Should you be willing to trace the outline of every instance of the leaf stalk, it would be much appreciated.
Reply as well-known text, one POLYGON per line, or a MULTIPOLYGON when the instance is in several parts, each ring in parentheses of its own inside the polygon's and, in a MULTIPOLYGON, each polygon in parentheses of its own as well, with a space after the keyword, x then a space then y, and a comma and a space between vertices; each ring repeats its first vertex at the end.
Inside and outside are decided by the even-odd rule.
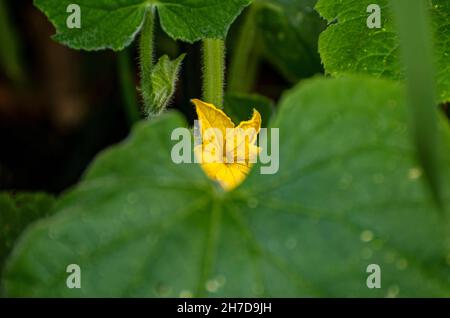
POLYGON ((142 28, 140 37, 139 46, 140 73, 141 77, 141 93, 144 105, 144 109, 146 114, 151 113, 152 105, 151 93, 152 91, 152 82, 151 78, 153 69, 154 57, 154 24, 155 8, 153 5, 149 7, 145 16, 145 20, 142 28))
POLYGON ((206 102, 211 103, 220 108, 223 108, 225 65, 225 45, 224 40, 216 39, 205 39, 203 42, 203 100, 206 102))
POLYGON ((406 75, 407 97, 408 109, 410 120, 410 129, 416 149, 418 160, 422 167, 426 179, 430 185, 436 202, 441 205, 442 200, 440 176, 438 168, 439 164, 438 131, 438 116, 435 89, 431 25, 429 1, 423 0, 412 1, 408 0, 391 0, 394 9, 398 32, 400 37, 400 44, 406 75))

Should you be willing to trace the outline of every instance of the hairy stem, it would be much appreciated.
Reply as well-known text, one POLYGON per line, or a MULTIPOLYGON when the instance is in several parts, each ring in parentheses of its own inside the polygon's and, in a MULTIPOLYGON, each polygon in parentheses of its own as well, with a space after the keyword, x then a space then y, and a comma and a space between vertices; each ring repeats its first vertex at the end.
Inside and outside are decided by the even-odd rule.
POLYGON ((151 76, 153 68, 153 47, 154 43, 153 39, 154 35, 154 7, 149 8, 146 15, 144 24, 141 31, 139 46, 140 50, 140 57, 141 89, 142 98, 144 103, 145 111, 147 114, 151 112, 152 105, 151 98, 152 85, 151 80, 151 76))
POLYGON ((205 39, 203 43, 203 98, 205 102, 211 103, 222 109, 223 104, 224 86, 225 60, 225 45, 223 40, 211 39, 205 39))

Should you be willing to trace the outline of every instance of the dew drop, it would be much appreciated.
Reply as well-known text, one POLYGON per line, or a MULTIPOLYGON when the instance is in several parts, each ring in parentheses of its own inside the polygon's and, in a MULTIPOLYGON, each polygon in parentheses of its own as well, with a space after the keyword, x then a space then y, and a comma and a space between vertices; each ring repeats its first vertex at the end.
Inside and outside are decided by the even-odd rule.
POLYGON ((226 280, 225 276, 221 275, 218 275, 218 276, 212 279, 208 280, 205 284, 205 288, 208 292, 213 293, 217 292, 226 282, 226 280))
POLYGON ((193 293, 189 290, 182 290, 179 295, 180 298, 191 298, 193 297, 193 293))
POLYGON ((399 259, 396 263, 396 265, 397 269, 402 270, 406 269, 406 268, 408 265, 408 263, 406 259, 403 258, 399 259))
POLYGON ((408 171, 408 178, 411 180, 415 180, 421 177, 422 175, 422 170, 420 168, 416 167, 412 168, 408 171))
POLYGON ((205 287, 208 292, 213 293, 217 292, 220 287, 220 284, 217 279, 211 279, 206 282, 205 287))
POLYGON ((295 247, 297 246, 297 241, 296 239, 291 237, 292 238, 288 238, 285 243, 286 248, 291 250, 296 248, 295 247))
POLYGON ((363 230, 365 231, 361 232, 360 237, 361 241, 366 243, 372 241, 374 237, 374 235, 372 231, 368 230, 363 230))
POLYGON ((397 297, 400 291, 399 287, 397 285, 393 285, 389 287, 387 293, 386 297, 389 298, 393 298, 397 297))

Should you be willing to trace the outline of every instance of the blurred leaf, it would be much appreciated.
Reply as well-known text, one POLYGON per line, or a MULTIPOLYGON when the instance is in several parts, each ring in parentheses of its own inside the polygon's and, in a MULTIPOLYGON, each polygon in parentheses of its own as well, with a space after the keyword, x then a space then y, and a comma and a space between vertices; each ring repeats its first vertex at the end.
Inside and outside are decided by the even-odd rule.
MULTIPOLYGON (((190 294, 196 296, 442 296, 450 296, 449 232, 443 216, 436 213, 434 203, 414 158, 414 148, 405 129, 407 120, 402 91, 397 85, 383 81, 357 77, 348 79, 314 80, 303 83, 284 97, 273 127, 280 127, 280 171, 273 175, 260 175, 260 164, 256 165, 247 180, 233 192, 223 192, 203 175, 198 165, 172 163, 170 153, 174 143, 170 137, 173 130, 185 124, 178 114, 168 113, 151 122, 138 123, 131 137, 127 142, 104 153, 97 159, 79 186, 61 198, 56 208, 59 213, 27 230, 8 262, 4 286, 8 296, 175 296, 190 294), (82 271, 82 289, 65 288, 66 266, 72 263, 80 264, 82 271), (382 270, 382 285, 380 289, 369 289, 366 285, 368 264, 379 264, 382 270)), ((445 149, 450 149, 450 128, 445 123, 440 130, 445 149)), ((446 151, 441 171, 449 182, 450 151, 446 151)), ((450 185, 445 192, 445 203, 450 206, 450 185)))
POLYGON ((50 209, 54 202, 54 198, 49 195, 41 193, 20 193, 16 194, 0 193, 0 274, 2 273, 3 265, 16 240, 22 232, 28 225, 36 220, 49 215, 50 209))
POLYGON ((116 50, 121 50, 132 42, 142 26, 146 10, 152 5, 156 6, 158 10, 162 27, 166 33, 175 39, 192 42, 205 38, 224 38, 230 25, 250 0, 181 0, 177 1, 167 0, 150 1, 146 0, 80 0, 76 3, 81 7, 81 28, 68 29, 66 22, 71 13, 66 13, 68 5, 74 2, 70 0, 35 0, 35 5, 43 11, 54 25, 57 31, 56 40, 75 49, 96 50, 110 48, 116 50))
MULTIPOLYGON (((351 73, 365 73, 381 77, 399 79, 404 77, 404 72, 399 62, 399 42, 392 15, 392 9, 388 4, 388 0, 382 0, 375 2, 381 7, 382 29, 369 29, 366 23, 369 13, 366 12, 368 5, 374 2, 370 0, 355 1, 351 0, 344 0, 337 2, 333 0, 319 0, 316 7, 319 12, 331 25, 321 34, 319 42, 319 50, 326 72, 334 76, 339 76, 351 73)), ((439 71, 436 79, 438 87, 439 102, 450 101, 450 23, 450 0, 432 0, 432 15, 435 38, 435 62, 439 71)))
POLYGON ((295 82, 302 78, 306 78, 323 71, 321 65, 320 57, 317 51, 317 44, 319 35, 325 27, 326 23, 317 13, 313 8, 318 0, 258 0, 254 3, 258 6, 258 13, 256 17, 265 48, 265 55, 281 72, 290 81, 295 82))
POLYGON ((227 92, 250 93, 253 89, 258 75, 261 56, 261 35, 257 26, 256 17, 258 10, 256 4, 252 4, 245 12, 242 16, 242 22, 237 24, 238 31, 233 35, 233 31, 228 39, 228 44, 230 59, 230 63, 228 71, 227 92))
POLYGON ((4 0, 0 0, 0 66, 7 76, 12 80, 19 83, 25 79, 25 73, 23 67, 20 51, 20 39, 10 18, 7 6, 4 0))
POLYGON ((146 113, 152 115, 157 115, 164 111, 174 94, 182 61, 184 60, 185 54, 181 54, 176 60, 171 61, 167 55, 162 56, 152 70, 151 79, 151 88, 150 92, 151 98, 151 108, 146 109, 146 113))
POLYGON ((273 114, 275 110, 274 103, 269 99, 260 95, 252 94, 229 93, 225 95, 224 102, 224 112, 231 118, 234 123, 239 123, 239 122, 248 120, 252 117, 253 109, 258 110, 262 117, 262 127, 268 127, 269 121, 273 114))

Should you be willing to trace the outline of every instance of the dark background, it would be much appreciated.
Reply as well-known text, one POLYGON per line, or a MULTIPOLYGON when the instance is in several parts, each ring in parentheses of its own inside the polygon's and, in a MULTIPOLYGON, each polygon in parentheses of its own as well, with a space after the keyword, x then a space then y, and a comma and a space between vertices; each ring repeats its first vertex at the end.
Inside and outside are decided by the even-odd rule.
MULTIPOLYGON (((99 151, 124 139, 129 134, 130 126, 126 111, 123 105, 118 72, 118 62, 117 53, 110 51, 88 52, 72 50, 57 43, 51 39, 54 29, 43 13, 33 6, 31 1, 3 1, 3 12, 9 16, 9 27, 14 30, 14 38, 18 48, 17 57, 22 75, 12 79, 6 75, 4 70, 0 65, 0 190, 17 191, 42 191, 58 193, 77 182, 85 169, 99 151)), ((177 108, 184 113, 189 121, 193 121, 193 107, 188 101, 201 96, 201 52, 199 43, 192 45, 172 41, 158 29, 156 36, 157 42, 156 55, 169 54, 172 58, 183 52, 187 53, 178 85, 176 95, 170 107, 177 108)), ((289 84, 267 63, 263 62, 260 68, 260 76, 255 90, 275 100, 289 84)), ((132 44, 127 50, 137 88, 139 81, 136 44, 132 44)), ((231 42, 240 22, 238 20, 230 35, 231 42)), ((0 42, 0 50, 9 49, 0 42)))

